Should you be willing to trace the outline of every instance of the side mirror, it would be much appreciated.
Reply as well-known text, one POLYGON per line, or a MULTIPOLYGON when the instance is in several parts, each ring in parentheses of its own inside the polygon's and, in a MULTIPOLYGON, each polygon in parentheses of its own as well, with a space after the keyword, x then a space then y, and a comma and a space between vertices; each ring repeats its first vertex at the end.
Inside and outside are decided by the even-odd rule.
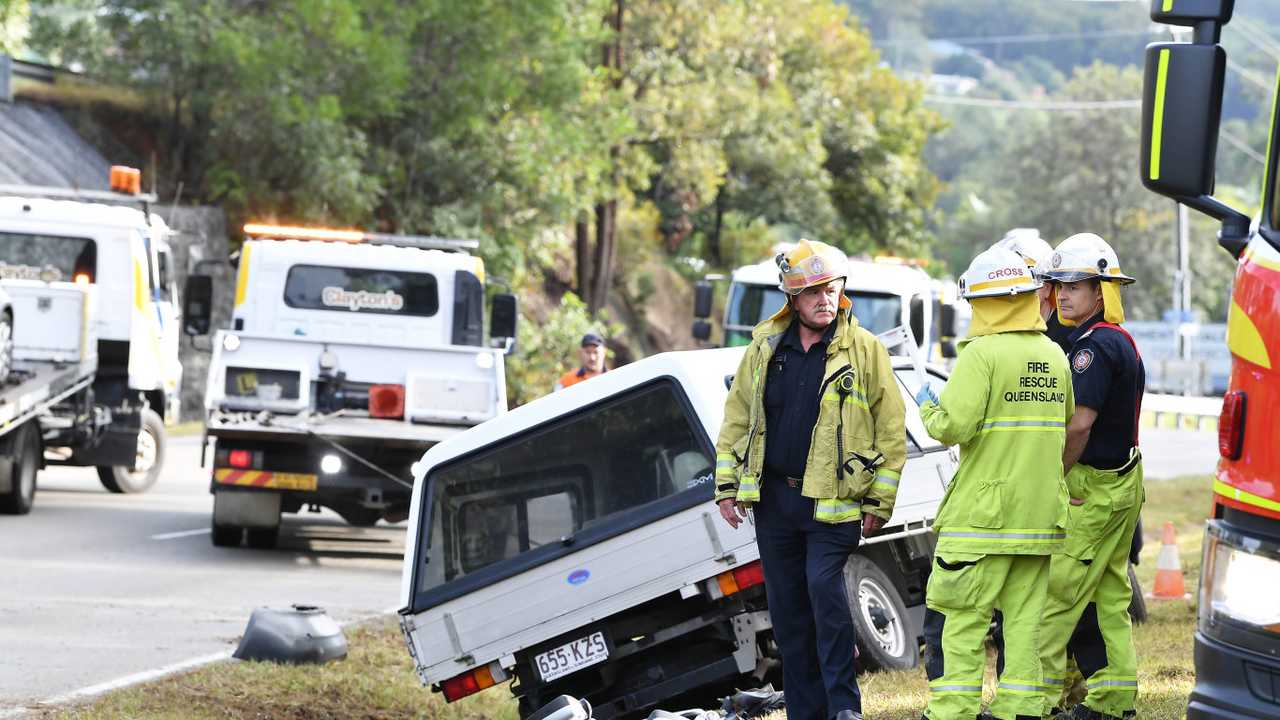
POLYGON ((925 336, 924 329, 924 300, 922 296, 917 295, 910 300, 909 319, 910 328, 916 342, 917 346, 924 347, 929 344, 930 339, 925 336))
POLYGON ((491 345, 500 346, 506 346, 509 353, 517 336, 518 301, 515 295, 509 294, 497 294, 491 299, 490 332, 491 345))
POLYGON ((1215 162, 1227 57, 1221 46, 1180 43, 1153 43, 1147 47, 1143 93, 1142 136, 1140 163, 1143 183, 1149 190, 1174 198, 1207 196, 1213 194, 1215 162))
POLYGON ((1193 27, 1206 21, 1226 25, 1232 17, 1235 0, 1181 0, 1175 3, 1168 0, 1151 0, 1150 9, 1150 17, 1155 22, 1167 24, 1193 27))
POLYGON ((1218 242, 1237 258, 1247 243, 1249 228, 1249 217, 1212 197, 1217 144, 1222 108, 1226 55, 1221 45, 1194 43, 1152 43, 1146 50, 1143 94, 1142 133, 1139 168, 1143 184, 1149 189, 1219 220, 1223 224, 1218 242))
POLYGON ((955 344, 956 326, 956 313, 955 306, 950 304, 941 304, 939 312, 939 328, 940 352, 943 358, 950 359, 954 358, 958 355, 955 344))
MULTIPOLYGON (((713 304, 713 287, 711 283, 705 280, 700 280, 695 284, 694 293, 694 317, 705 320, 711 316, 713 304)), ((695 337, 698 337, 696 329, 695 330, 695 337)))
POLYGON ((207 335, 211 331, 212 317, 213 295, 212 276, 199 274, 188 276, 184 293, 183 316, 183 330, 186 335, 193 336, 207 335))
POLYGON ((696 340, 703 341, 709 341, 711 336, 712 326, 710 322, 706 320, 697 320, 693 323, 692 330, 692 335, 696 340))

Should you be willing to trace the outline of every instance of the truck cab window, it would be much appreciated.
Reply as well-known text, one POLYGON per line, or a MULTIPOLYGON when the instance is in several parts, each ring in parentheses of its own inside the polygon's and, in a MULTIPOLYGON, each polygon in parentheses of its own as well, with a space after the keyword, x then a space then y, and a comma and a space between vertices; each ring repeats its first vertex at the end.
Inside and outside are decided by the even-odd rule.
POLYGON ((589 543, 592 535, 610 536, 619 524, 686 491, 711 497, 714 463, 711 451, 689 417, 685 405, 671 382, 663 381, 637 389, 614 400, 586 408, 549 426, 505 439, 487 449, 438 468, 427 477, 431 525, 420 530, 431 542, 419 591, 525 555, 589 543))
POLYGON ((51 275, 54 281, 71 282, 78 275, 84 274, 91 281, 97 276, 96 242, 89 238, 41 235, 24 233, 0 232, 0 279, 11 279, 42 280, 41 274, 51 275))
POLYGON ((284 301, 287 306, 299 309, 426 317, 434 316, 439 308, 438 284, 435 276, 427 273, 317 265, 294 265, 288 271, 284 292, 284 301))

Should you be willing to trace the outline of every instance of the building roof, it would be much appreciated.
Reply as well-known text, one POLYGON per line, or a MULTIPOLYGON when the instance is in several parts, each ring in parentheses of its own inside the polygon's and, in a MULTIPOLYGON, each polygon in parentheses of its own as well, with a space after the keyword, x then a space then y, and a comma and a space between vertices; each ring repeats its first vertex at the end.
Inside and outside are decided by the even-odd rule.
POLYGON ((78 134, 55 108, 18 100, 12 103, 0 102, 0 184, 16 184, 98 190, 108 190, 110 163, 78 134))

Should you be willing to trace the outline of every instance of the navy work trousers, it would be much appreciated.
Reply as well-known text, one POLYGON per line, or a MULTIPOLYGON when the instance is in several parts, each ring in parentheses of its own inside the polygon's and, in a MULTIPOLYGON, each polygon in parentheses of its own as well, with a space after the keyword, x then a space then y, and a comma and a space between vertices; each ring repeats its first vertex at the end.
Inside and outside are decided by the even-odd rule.
POLYGON ((843 572, 848 557, 857 548, 860 537, 860 522, 829 524, 814 520, 815 500, 803 497, 797 481, 793 488, 785 478, 766 476, 761 486, 761 500, 754 509, 756 536, 762 562, 774 635, 782 657, 788 720, 827 720, 843 710, 861 711, 861 700, 855 672, 855 633, 843 572))

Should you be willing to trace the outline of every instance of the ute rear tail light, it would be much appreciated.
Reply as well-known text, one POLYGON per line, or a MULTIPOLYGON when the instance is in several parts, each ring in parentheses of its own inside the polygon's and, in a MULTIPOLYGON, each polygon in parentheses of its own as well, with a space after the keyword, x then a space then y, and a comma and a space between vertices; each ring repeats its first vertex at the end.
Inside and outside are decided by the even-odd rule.
POLYGON ((1241 457, 1246 416, 1246 394, 1242 391, 1232 391, 1225 395, 1219 421, 1219 435, 1218 442, 1220 455, 1224 458, 1230 460, 1237 460, 1241 457))
POLYGON ((240 449, 242 450, 230 450, 228 457, 228 462, 231 467, 235 468, 246 469, 252 467, 252 451, 240 449))
POLYGON ((764 580, 763 568, 761 562, 757 560, 722 573, 715 578, 714 585, 719 591, 719 596, 729 596, 755 586, 763 584, 764 580))
POLYGON ((405 399, 405 389, 403 385, 395 384, 372 385, 369 390, 368 412, 371 418, 401 419, 404 417, 405 399))
POLYGON ((440 687, 448 702, 453 702, 508 680, 511 675, 495 661, 444 681, 440 687))

